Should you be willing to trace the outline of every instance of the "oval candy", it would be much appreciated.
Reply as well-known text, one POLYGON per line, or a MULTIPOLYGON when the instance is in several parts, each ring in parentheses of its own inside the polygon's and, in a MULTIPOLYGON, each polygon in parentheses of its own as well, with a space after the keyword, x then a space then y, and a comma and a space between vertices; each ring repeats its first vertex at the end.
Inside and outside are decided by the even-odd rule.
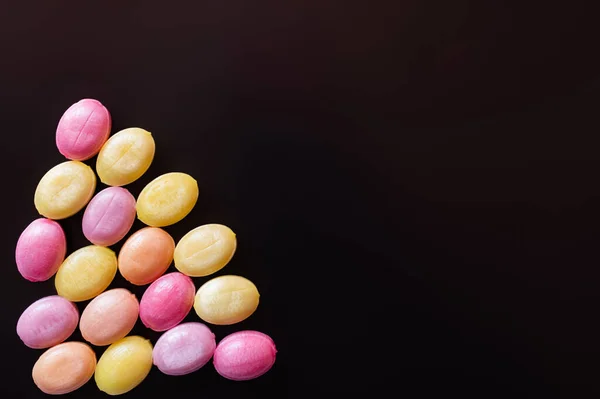
POLYGON ((41 355, 33 367, 32 376, 35 384, 41 391, 47 394, 54 395, 65 394, 76 390, 89 381, 94 373, 96 365, 96 357, 94 351, 86 344, 79 342, 66 342, 53 347, 49 349, 41 355))
POLYGON ((15 252, 15 259, 19 273, 27 280, 34 282, 46 281, 54 275, 65 258, 66 252, 66 239, 65 234, 60 224, 52 220, 44 218, 39 218, 30 223, 21 234, 18 240, 15 252))
POLYGON ((152 345, 150 341, 139 336, 130 336, 122 339, 109 346, 100 358, 96 367, 95 376, 95 380, 98 387, 102 391, 110 395, 119 395, 130 391, 140 384, 150 372, 152 365, 152 345))
POLYGON ((253 331, 247 330, 234 333, 229 335, 220 341, 214 353, 213 363, 216 370, 220 375, 228 379, 236 381, 243 381, 253 379, 261 376, 271 369, 276 359, 277 350, 273 340, 267 335, 257 331, 253 331))
POLYGON ((42 178, 39 182, 34 195, 34 203, 37 210, 41 215, 47 218, 57 220, 64 219, 73 215, 82 210, 92 197, 96 186, 96 176, 93 170, 88 166, 78 161, 68 161, 57 165, 50 169, 42 178))
POLYGON ((117 259, 115 253, 111 249, 104 247, 91 245, 79 249, 68 256, 60 267, 55 278, 55 286, 58 294, 67 299, 74 302, 79 302, 94 298, 108 287, 116 274, 117 266, 117 259))
POLYGON ((161 277, 151 284, 143 294, 140 304, 140 318, 145 326, 155 331, 165 331, 177 325, 185 318, 192 308, 194 301, 195 286, 189 277, 177 272, 172 272, 161 277))
POLYGON ((165 231, 159 228, 153 227, 145 227, 132 234, 123 245, 118 256, 118 267, 121 274, 126 280, 135 285, 143 285, 151 283, 167 271, 172 261, 175 248, 175 243, 172 237, 165 231))
POLYGON ((195 297, 194 308, 199 317, 206 322, 217 325, 231 325, 242 321, 251 316, 258 307, 260 295, 255 285, 249 280, 241 276, 229 275, 214 278, 205 283, 199 288, 195 297))
POLYGON ((215 336, 207 326, 201 323, 193 322, 181 324, 167 331, 157 341, 153 351, 153 362, 162 373, 169 375, 176 376, 188 374, 198 370, 206 364, 212 358, 216 345, 215 336))
POLYGON ((83 161, 92 157, 98 153, 110 134, 111 124, 111 117, 108 111, 99 101, 92 99, 83 99, 68 108, 59 121, 56 132, 56 144, 59 152, 67 158, 73 160, 83 161))
POLYGON ((229 227, 219 224, 208 224, 196 228, 185 235, 177 244, 174 255, 175 267, 181 272, 189 276, 196 277, 206 276, 215 273, 224 267, 232 258, 236 250, 237 244, 235 233, 229 227))
POLYGON ((122 288, 118 288, 104 292, 92 300, 86 307, 81 315, 80 326, 80 330, 84 339, 94 345, 99 346, 104 346, 109 345, 125 337, 133 328, 137 320, 139 312, 139 304, 134 294, 127 290, 122 288))
POLYGON ((133 224, 136 216, 136 201, 132 194, 126 189, 119 187, 109 187, 96 194, 89 203, 84 213, 82 221, 82 227, 84 235, 89 241, 96 245, 105 246, 110 246, 115 244, 125 237, 133 224))
POLYGON ((153 160, 155 152, 155 142, 150 132, 140 128, 135 127, 122 130, 113 135, 104 145, 99 152, 96 164, 96 170, 101 181, 105 184, 111 186, 123 186, 131 183, 140 178, 149 168, 153 160))
POLYGON ((162 175, 152 181, 143 189, 138 198, 137 205, 137 211, 138 219, 149 226, 158 227, 162 227, 171 225, 181 220, 190 213, 197 201, 199 193, 198 184, 190 175, 184 173, 175 172, 162 175))
POLYGON ((42 349, 51 347, 64 341, 76 330, 79 319, 79 313, 76 306, 69 301, 57 295, 53 295, 39 299, 30 305, 21 315, 18 320, 16 329, 18 335, 25 345, 34 349, 42 349))

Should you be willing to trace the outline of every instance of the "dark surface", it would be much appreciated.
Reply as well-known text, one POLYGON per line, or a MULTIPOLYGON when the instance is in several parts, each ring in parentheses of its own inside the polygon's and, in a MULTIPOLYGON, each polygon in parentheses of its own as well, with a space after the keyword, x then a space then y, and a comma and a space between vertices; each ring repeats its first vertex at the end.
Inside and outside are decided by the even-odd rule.
MULTIPOLYGON (((277 364, 266 376, 248 383, 234 383, 219 377, 210 365, 187 377, 166 377, 154 368, 146 381, 125 397, 275 398, 349 394, 407 398, 475 394, 480 398, 515 396, 570 398, 599 393, 600 327, 598 323, 599 290, 600 188, 599 124, 600 86, 594 14, 569 1, 557 7, 475 1, 441 2, 408 0, 385 6, 323 1, 217 2, 102 2, 5 2, 0 13, 0 116, 3 138, 0 156, 4 197, 2 308, 1 398, 43 398, 31 381, 31 368, 41 352, 23 347, 14 331, 19 314, 36 298, 54 293, 52 281, 34 284, 21 279, 14 264, 14 247, 21 230, 36 217, 32 193, 45 171, 63 160, 54 145, 54 129, 65 108, 85 96, 101 100, 113 115, 113 132, 136 125, 153 132, 158 151, 151 169, 129 188, 135 196, 152 178, 169 171, 186 171, 198 180, 202 194, 194 211, 185 220, 167 229, 177 240, 193 227, 210 222, 228 224, 239 236, 239 249, 231 264, 218 274, 237 273, 254 280, 262 293, 259 309, 250 319, 232 327, 213 327, 218 340, 237 329, 258 329, 273 336, 279 350, 277 364)), ((70 251, 86 245, 80 227, 81 213, 63 222, 70 251)), ((104 398, 92 382, 68 398, 104 398)), ((139 323, 134 332, 156 340, 159 334, 146 332, 139 323)), ((118 275, 113 286, 126 286, 118 275)))

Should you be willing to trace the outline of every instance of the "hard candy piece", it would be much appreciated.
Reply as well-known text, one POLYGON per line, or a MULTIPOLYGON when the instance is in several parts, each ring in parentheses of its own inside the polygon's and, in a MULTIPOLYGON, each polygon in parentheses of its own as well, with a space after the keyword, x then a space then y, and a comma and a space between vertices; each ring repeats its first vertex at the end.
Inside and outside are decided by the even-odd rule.
POLYGON ((102 246, 110 246, 115 244, 121 240, 129 231, 136 217, 136 201, 132 194, 126 189, 119 187, 109 187, 96 194, 89 203, 84 213, 82 221, 82 227, 84 235, 88 240, 94 244, 102 246))
POLYGON ((205 283, 199 288, 195 297, 194 308, 199 317, 206 322, 217 325, 230 325, 243 321, 254 313, 258 306, 260 296, 256 286, 249 280, 241 276, 229 275, 214 278, 205 283))
POLYGON ((30 223, 20 236, 18 240, 15 252, 15 258, 18 270, 23 277, 28 280, 34 282, 46 281, 54 275, 65 258, 66 252, 66 238, 62 227, 56 222, 52 220, 43 218, 39 218, 30 223))
POLYGON ((163 274, 169 267, 172 261, 175 248, 175 244, 173 238, 165 231, 159 228, 153 227, 145 227, 131 235, 123 245, 119 253, 118 260, 118 267, 121 274, 126 280, 133 284, 138 285, 150 284, 163 274))
POLYGON ((261 376, 271 369, 276 359, 277 350, 273 341, 269 336, 260 332, 247 330, 234 333, 226 337, 220 341, 214 353, 213 363, 215 368, 220 375, 228 379, 236 381, 243 381, 253 379, 261 376))

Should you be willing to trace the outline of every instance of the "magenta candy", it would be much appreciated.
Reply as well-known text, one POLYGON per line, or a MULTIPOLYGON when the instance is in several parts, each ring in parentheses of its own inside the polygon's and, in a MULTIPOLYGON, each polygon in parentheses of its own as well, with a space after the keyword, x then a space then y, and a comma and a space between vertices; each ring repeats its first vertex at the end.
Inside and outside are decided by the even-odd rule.
POLYGON ((55 295, 43 298, 33 303, 23 312, 18 321, 16 330, 18 335, 25 345, 31 348, 38 349, 48 348, 64 341, 74 332, 77 326, 79 318, 79 313, 75 305, 62 297, 55 295))
POLYGON ((56 134, 56 144, 60 153, 68 159, 82 161, 89 159, 98 153, 103 145, 107 140, 109 136, 111 127, 111 118, 109 112, 99 101, 92 99, 83 99, 69 107, 62 116, 57 127, 56 134))
POLYGON ((92 198, 84 213, 82 221, 82 226, 83 232, 86 238, 95 245, 104 246, 110 246, 115 244, 119 241, 127 234, 134 222, 136 215, 136 201, 132 194, 126 189, 119 187, 110 187, 101 191, 92 198))
POLYGON ((253 379, 259 377, 269 371, 275 362, 277 350, 273 341, 269 336, 260 332, 247 330, 234 333, 229 335, 220 341, 214 353, 213 360, 214 367, 220 375, 228 379, 236 381, 243 381, 253 379))
POLYGON ((159 370, 165 374, 175 376, 188 374, 198 370, 206 364, 212 357, 216 347, 215 336, 207 326, 201 323, 195 322, 181 324, 169 330, 162 335, 156 343, 153 350, 153 363, 157 366, 159 370))
POLYGON ((174 272, 165 275, 153 282, 147 289, 143 295, 140 304, 140 318, 145 326, 155 331, 165 331, 179 324, 187 315, 193 306, 195 294, 195 286, 190 278, 178 272, 174 272))
POLYGON ((46 281, 54 275, 57 271, 64 259, 66 254, 66 238, 63 230, 59 223, 45 218, 39 218, 30 223, 20 236, 17 243, 15 254, 15 258, 18 270, 23 277, 28 280, 34 282, 46 281))

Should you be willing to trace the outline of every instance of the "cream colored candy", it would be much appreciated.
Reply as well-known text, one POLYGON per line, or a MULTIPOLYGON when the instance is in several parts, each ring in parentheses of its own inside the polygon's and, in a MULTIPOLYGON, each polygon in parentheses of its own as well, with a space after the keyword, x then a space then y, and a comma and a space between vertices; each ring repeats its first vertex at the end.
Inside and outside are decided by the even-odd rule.
POLYGON ((234 232, 226 226, 219 224, 209 224, 198 227, 186 234, 177 244, 174 255, 175 267, 181 272, 189 276, 196 277, 206 276, 214 273, 221 269, 230 261, 234 254, 237 246, 236 236, 234 232))
POLYGON ((211 279, 199 288, 195 297, 194 308, 199 317, 206 322, 217 325, 231 325, 242 321, 252 315, 257 308, 259 303, 259 293, 256 286, 249 280, 240 276, 230 275, 226 275, 211 279))
POLYGON ((152 365, 152 355, 153 347, 149 340, 139 336, 130 336, 122 339, 109 346, 103 354, 97 364, 95 374, 95 380, 98 388, 102 391, 110 395, 119 395, 130 391, 140 384, 150 372, 152 365))
POLYGON ((122 130, 110 137, 99 152, 96 165, 96 169, 101 181, 105 184, 111 186, 121 186, 129 184, 141 177, 149 168, 153 160, 155 152, 155 143, 150 132, 140 128, 135 127, 122 130))
POLYGON ((183 219, 194 207, 198 198, 199 192, 198 186, 196 180, 184 173, 175 172, 173 173, 168 173, 158 177, 147 185, 140 194, 137 201, 137 214, 139 219, 144 223, 150 226, 159 227, 169 226, 183 219))
POLYGON ((60 267, 55 278, 55 284, 57 292, 60 296, 74 302, 84 301, 93 298, 105 290, 110 284, 116 274, 117 266, 117 259, 114 251, 108 248, 94 245, 90 245, 79 249, 67 257, 60 267))
POLYGON ((39 213, 47 218, 57 220, 64 219, 73 215, 82 210, 92 197, 96 186, 96 177, 93 170, 88 166, 78 161, 68 161, 57 165, 48 171, 39 182, 34 195, 34 203, 36 208, 39 213))
POLYGON ((96 365, 96 357, 94 351, 86 344, 79 342, 66 342, 53 347, 42 354, 33 367, 32 375, 34 382, 39 389, 45 393, 53 395, 65 394, 74 391, 82 386, 92 378, 96 365))

